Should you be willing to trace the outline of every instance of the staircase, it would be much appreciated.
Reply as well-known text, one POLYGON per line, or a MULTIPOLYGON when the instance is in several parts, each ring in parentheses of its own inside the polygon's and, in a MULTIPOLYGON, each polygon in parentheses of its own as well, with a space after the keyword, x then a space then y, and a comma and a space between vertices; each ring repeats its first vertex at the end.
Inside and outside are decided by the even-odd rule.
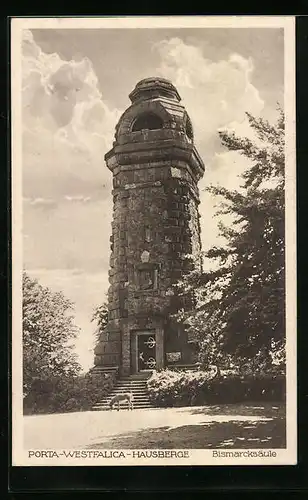
MULTIPOLYGON (((109 404, 112 398, 116 395, 122 393, 132 392, 133 396, 133 403, 134 409, 145 409, 154 407, 150 401, 148 395, 147 389, 146 382, 150 375, 145 375, 134 375, 118 379, 117 383, 110 394, 101 400, 92 407, 92 410, 97 411, 103 411, 110 410, 109 404)), ((128 409, 128 403, 123 401, 120 404, 120 408, 124 409, 128 409)), ((117 405, 115 405, 113 409, 117 409, 117 405)))

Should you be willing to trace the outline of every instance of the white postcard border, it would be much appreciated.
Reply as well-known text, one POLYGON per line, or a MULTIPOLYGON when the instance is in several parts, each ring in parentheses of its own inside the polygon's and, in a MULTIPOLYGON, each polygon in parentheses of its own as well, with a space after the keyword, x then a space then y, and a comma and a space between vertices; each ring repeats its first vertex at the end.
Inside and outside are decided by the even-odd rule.
MULTIPOLYGON (((297 463, 297 368, 296 345, 296 153, 295 130, 295 18, 291 16, 205 16, 171 17, 148 16, 144 17, 100 18, 12 18, 11 27, 11 85, 12 105, 11 109, 12 127, 12 295, 12 466, 53 466, 152 465, 292 465, 297 463), (126 453, 146 451, 153 452, 153 450, 118 450, 127 455, 107 458, 111 450, 105 450, 106 457, 85 458, 77 457, 78 450, 73 450, 76 458, 54 456, 42 457, 29 456, 30 450, 23 449, 22 370, 22 243, 22 137, 21 94, 21 37, 23 29, 92 29, 105 28, 119 29, 128 28, 134 29, 163 28, 173 28, 284 28, 285 40, 285 50, 284 54, 286 137, 286 274, 287 278, 286 295, 287 397, 287 449, 259 450, 228 449, 210 450, 172 450, 188 453, 188 457, 178 458, 135 458, 126 453), (271 452, 269 457, 248 455, 243 452, 259 452, 271 452), (222 452, 229 452, 229 456, 221 456, 222 452), (218 456, 212 454, 216 452, 218 456)), ((67 453, 71 450, 60 450, 67 453)), ((156 450, 160 452, 167 450, 156 450)))

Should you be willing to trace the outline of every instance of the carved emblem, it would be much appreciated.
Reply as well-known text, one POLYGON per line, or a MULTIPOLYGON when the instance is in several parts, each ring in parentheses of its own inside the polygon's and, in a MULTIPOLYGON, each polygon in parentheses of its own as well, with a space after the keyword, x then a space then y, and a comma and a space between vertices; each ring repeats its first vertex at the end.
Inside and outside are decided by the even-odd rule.
POLYGON ((147 341, 143 342, 151 349, 155 347, 156 343, 155 339, 153 337, 149 337, 147 341))
POLYGON ((144 363, 148 366, 149 369, 154 369, 156 365, 156 361, 155 358, 151 357, 144 363))

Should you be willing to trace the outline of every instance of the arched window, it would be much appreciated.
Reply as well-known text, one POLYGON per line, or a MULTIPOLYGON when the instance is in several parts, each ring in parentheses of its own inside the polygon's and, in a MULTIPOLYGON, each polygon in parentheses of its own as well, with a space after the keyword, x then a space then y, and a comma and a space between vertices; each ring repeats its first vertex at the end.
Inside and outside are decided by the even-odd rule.
POLYGON ((149 112, 144 112, 146 113, 143 113, 138 117, 134 123, 132 128, 132 132, 139 131, 145 129, 150 130, 159 129, 163 128, 163 120, 157 115, 153 113, 149 112))

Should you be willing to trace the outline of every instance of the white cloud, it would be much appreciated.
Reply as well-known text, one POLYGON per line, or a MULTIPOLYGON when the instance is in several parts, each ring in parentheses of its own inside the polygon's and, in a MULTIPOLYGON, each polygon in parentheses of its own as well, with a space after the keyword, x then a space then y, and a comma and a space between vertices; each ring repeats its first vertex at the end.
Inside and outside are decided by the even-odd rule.
POLYGON ((38 198, 24 198, 24 201, 25 203, 29 203, 29 205, 44 208, 55 208, 57 204, 55 200, 46 198, 36 197, 38 198))
POLYGON ((93 333, 95 326, 90 320, 93 307, 102 301, 108 286, 108 273, 110 245, 112 202, 111 194, 112 176, 104 162, 104 155, 112 145, 114 129, 121 111, 109 108, 100 92, 96 75, 89 59, 78 61, 65 61, 57 54, 45 54, 36 43, 30 31, 23 31, 23 183, 24 207, 24 230, 28 237, 24 239, 24 267, 44 285, 63 292, 76 303, 76 322, 82 329, 76 345, 76 349, 83 367, 87 368, 93 364, 93 333))
POLYGON ((206 57, 201 48, 193 45, 189 45, 179 38, 172 38, 153 45, 153 50, 158 52, 161 58, 161 64, 157 70, 158 74, 170 79, 177 87, 193 123, 196 146, 206 165, 206 173, 199 185, 201 202, 200 206, 202 239, 203 249, 207 248, 222 241, 218 239, 217 219, 213 217, 216 211, 215 204, 219 201, 205 192, 204 188, 210 184, 219 184, 231 189, 239 188, 239 176, 248 165, 248 161, 237 153, 225 150, 221 145, 218 133, 219 129, 235 130, 238 135, 253 137, 245 112, 249 112, 257 116, 261 114, 264 107, 264 103, 260 96, 258 89, 251 83, 251 78, 254 68, 252 59, 247 59, 238 54, 232 54, 226 59, 214 61, 206 57))
MULTIPOLYGON (((24 229, 28 236, 24 241, 25 266, 45 285, 61 290, 76 303, 76 319, 82 330, 77 349, 84 366, 90 366, 93 361, 92 344, 93 325, 90 321, 91 310, 98 302, 102 302, 108 286, 109 240, 112 211, 112 176, 104 162, 104 155, 112 145, 115 126, 121 113, 119 109, 113 109, 104 101, 94 69, 89 59, 65 61, 57 54, 45 54, 36 43, 30 31, 24 31, 23 54, 23 167, 24 229)), ((180 38, 171 38, 154 45, 153 49, 160 56, 161 64, 152 72, 168 78, 176 85, 193 122, 197 148, 209 168, 200 184, 201 202, 200 206, 203 248, 207 248, 217 241, 217 220, 213 218, 215 201, 203 188, 211 183, 219 183, 231 188, 238 186, 238 176, 246 165, 242 156, 222 150, 218 134, 218 128, 232 127, 246 136, 249 131, 244 111, 258 115, 264 107, 258 91, 252 84, 253 61, 235 53, 225 60, 214 61, 207 57, 198 46, 185 44, 180 38)))
POLYGON ((70 196, 66 195, 65 198, 66 201, 73 202, 81 202, 85 203, 90 201, 91 199, 91 197, 86 197, 82 195, 76 196, 70 196))
POLYGON ((172 81, 178 89, 180 94, 193 122, 196 142, 202 156, 209 161, 219 145, 217 132, 220 127, 225 127, 231 122, 244 122, 246 111, 257 115, 263 110, 264 103, 260 96, 258 91, 251 82, 251 75, 253 71, 253 60, 245 58, 238 54, 231 54, 227 59, 215 61, 206 58, 200 47, 186 44, 179 38, 172 38, 153 45, 153 50, 158 52, 161 58, 161 63, 156 72, 172 81))
POLYGON ((45 54, 36 44, 30 31, 25 30, 23 45, 23 166, 24 178, 24 195, 35 197, 53 197, 65 194, 83 194, 87 196, 100 185, 110 185, 112 176, 104 164, 104 155, 112 145, 114 129, 121 111, 109 107, 104 101, 98 86, 98 81, 90 60, 86 58, 80 61, 64 61, 56 54, 45 54))
POLYGON ((24 249, 25 267, 62 268, 83 267, 89 270, 96 269, 107 272, 110 251, 109 240, 112 205, 112 175, 104 163, 104 155, 112 145, 114 130, 120 111, 109 107, 104 100, 99 89, 98 80, 90 60, 85 58, 80 61, 65 61, 57 54, 45 54, 36 43, 30 31, 24 30, 23 35, 23 180, 24 210, 24 229, 28 236, 24 249))

